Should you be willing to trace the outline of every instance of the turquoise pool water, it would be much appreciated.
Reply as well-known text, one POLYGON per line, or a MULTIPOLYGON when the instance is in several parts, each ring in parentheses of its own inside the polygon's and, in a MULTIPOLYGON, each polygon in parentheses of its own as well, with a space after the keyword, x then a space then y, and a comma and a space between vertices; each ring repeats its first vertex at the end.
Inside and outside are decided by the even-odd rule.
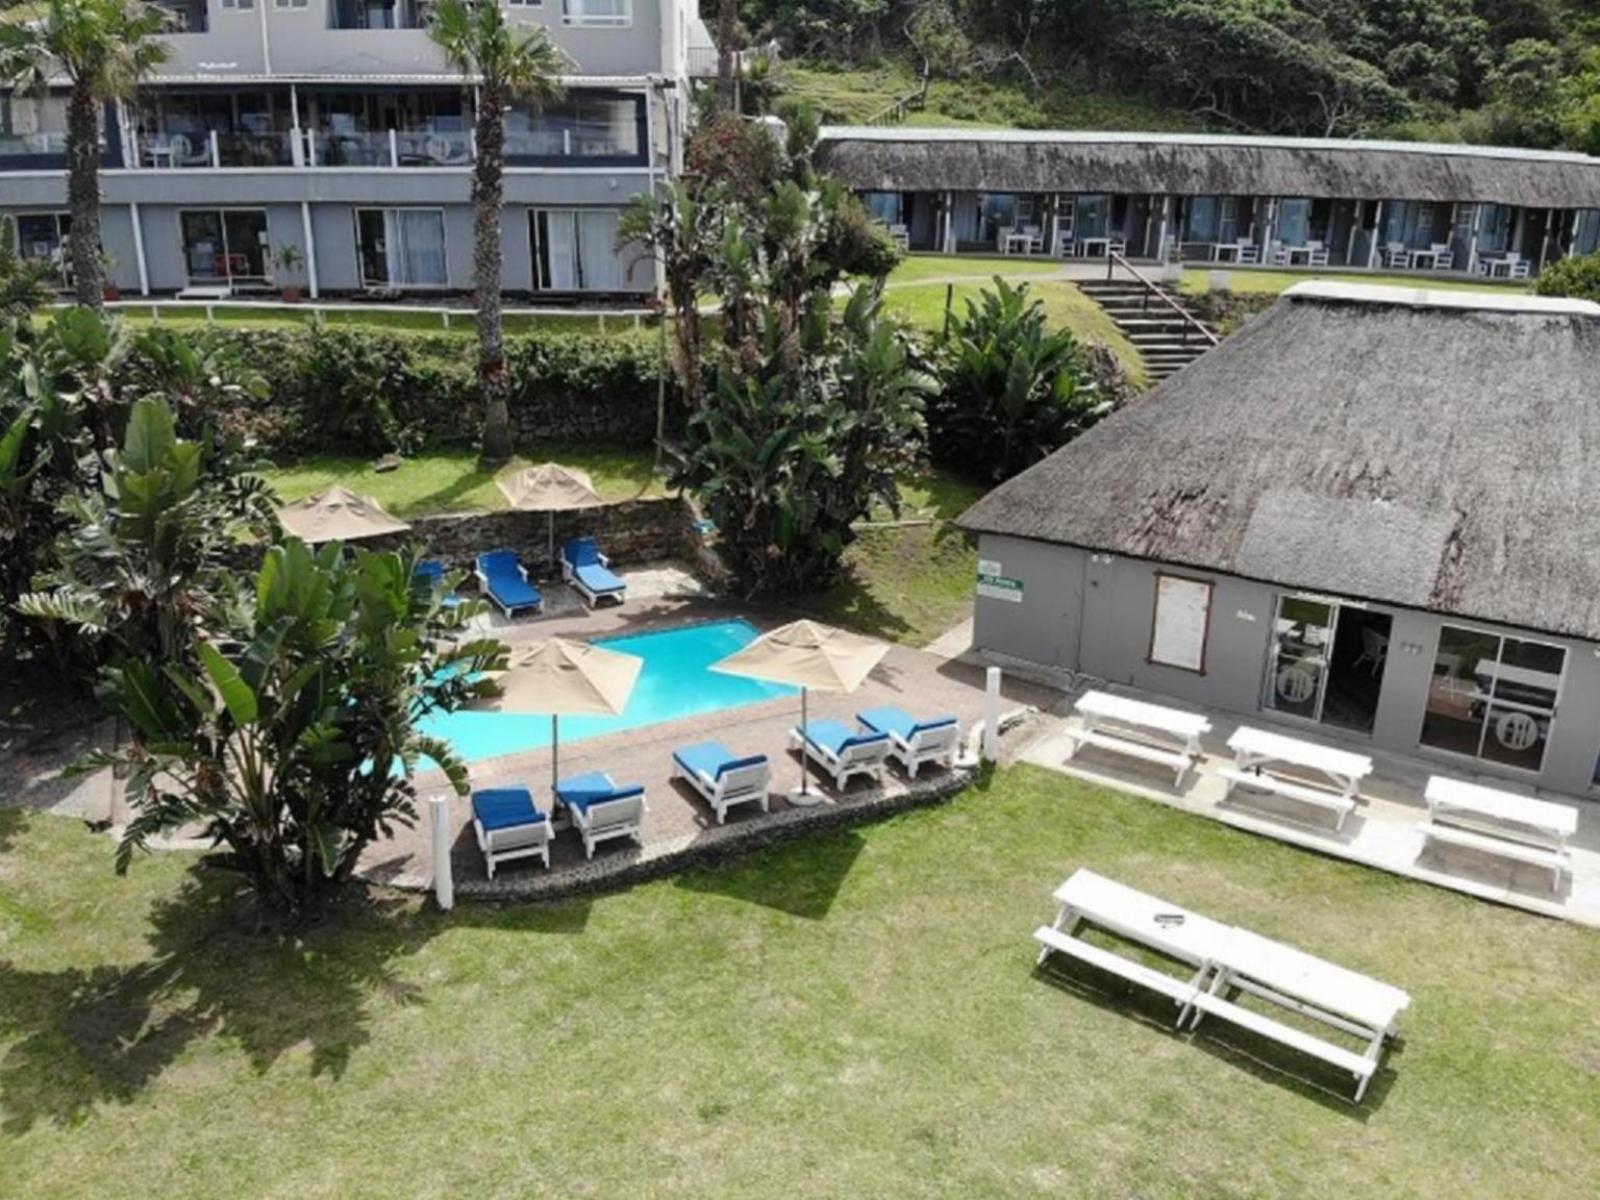
MULTIPOLYGON (((559 721, 562 746, 588 738, 636 729, 669 720, 711 713, 798 693, 793 687, 711 672, 708 666, 744 647, 757 636, 757 629, 743 620, 726 620, 640 634, 593 640, 606 648, 643 658, 644 664, 626 710, 615 716, 566 716, 559 721)), ((467 762, 546 747, 550 744, 549 716, 495 713, 457 712, 430 716, 420 723, 425 732, 448 739, 467 762)))

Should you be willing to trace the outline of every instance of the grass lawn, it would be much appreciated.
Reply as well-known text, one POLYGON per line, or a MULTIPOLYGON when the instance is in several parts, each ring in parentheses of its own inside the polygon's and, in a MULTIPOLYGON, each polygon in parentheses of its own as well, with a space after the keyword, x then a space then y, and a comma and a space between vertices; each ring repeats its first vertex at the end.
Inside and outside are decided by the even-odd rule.
MULTIPOLYGON (((506 499, 495 483, 495 474, 478 469, 476 451, 463 449, 424 452, 404 460, 397 470, 381 473, 372 470, 372 459, 320 456, 262 472, 286 501, 294 501, 338 483, 377 500, 393 514, 403 516, 474 509, 497 510, 506 507, 506 499)), ((602 497, 609 502, 665 494, 660 477, 653 474, 651 452, 552 442, 527 449, 497 474, 509 474, 534 462, 555 461, 587 471, 602 497)))
MULTIPOLYGON (((1067 327, 1081 339, 1103 343, 1115 354, 1132 384, 1141 389, 1147 382, 1146 368, 1138 352, 1102 309, 1069 281, 1043 279, 1029 282, 1030 295, 1043 301, 1050 327, 1067 327)), ((937 332, 943 327, 947 287, 946 283, 911 283, 892 287, 886 293, 886 304, 914 326, 937 332)), ((964 313, 966 298, 977 298, 989 279, 987 275, 980 279, 955 284, 952 302, 954 312, 964 313)))
MULTIPOLYGON (((800 601, 803 607, 830 622, 910 645, 926 645, 970 614, 977 553, 949 522, 983 494, 984 489, 936 472, 901 482, 901 521, 930 520, 929 524, 863 529, 845 553, 843 578, 827 591, 800 601)), ((874 515, 876 520, 891 521, 892 515, 885 511, 874 515)))
POLYGON ((907 285, 947 279, 973 279, 987 281, 997 274, 1008 278, 1059 273, 1062 265, 1054 260, 1009 256, 946 255, 919 253, 905 258, 887 278, 886 286, 892 289, 907 285))
MULTIPOLYGON (((1239 270, 1220 268, 1227 274, 1230 290, 1242 293, 1277 294, 1297 283, 1319 279, 1324 281, 1399 287, 1490 292, 1503 295, 1530 292, 1531 285, 1523 283, 1504 283, 1446 278, 1434 279, 1426 276, 1373 274, 1340 272, 1334 274, 1277 270, 1239 270)), ((1191 293, 1204 292, 1208 287, 1209 268, 1189 268, 1184 270, 1179 286, 1181 291, 1191 293)))
POLYGON ((1594 1197, 1600 1185, 1593 1131, 1600 1127, 1600 935, 1313 855, 1031 768, 1016 768, 942 807, 769 850, 739 862, 597 898, 436 914, 407 898, 357 906, 299 937, 257 935, 227 879, 180 854, 141 859, 122 881, 110 873, 110 842, 67 820, 0 811, 0 1150, 6 1195, 50 1197, 495 1196, 806 1197, 1594 1197), (1171 1032, 1171 1009, 1071 971, 1034 973, 1031 928, 1049 915, 1049 889, 1078 864, 1298 945, 1411 991, 1403 1038, 1360 1109, 1346 1103, 1347 1081, 1209 1022, 1196 1036, 1171 1032))

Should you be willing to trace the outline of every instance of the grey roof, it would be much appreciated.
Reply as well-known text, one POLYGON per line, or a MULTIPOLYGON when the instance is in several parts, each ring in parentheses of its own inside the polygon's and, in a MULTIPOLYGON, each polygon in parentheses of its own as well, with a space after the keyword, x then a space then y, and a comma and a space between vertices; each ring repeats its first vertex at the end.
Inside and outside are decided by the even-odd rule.
POLYGON ((865 190, 1043 192, 1047 191, 1199 195, 1281 195, 1373 200, 1387 198, 1435 201, 1493 201, 1536 207, 1577 208, 1600 207, 1600 159, 1573 153, 1445 144, 1298 138, 1260 138, 1231 135, 941 129, 828 126, 821 131, 818 162, 854 187, 865 190))
POLYGON ((996 489, 963 514, 958 524, 969 531, 1011 535, 1231 574, 1278 584, 1600 641, 1600 406, 1593 393, 1600 371, 1600 307, 1590 303, 1303 283, 1221 345, 1038 465, 996 489))

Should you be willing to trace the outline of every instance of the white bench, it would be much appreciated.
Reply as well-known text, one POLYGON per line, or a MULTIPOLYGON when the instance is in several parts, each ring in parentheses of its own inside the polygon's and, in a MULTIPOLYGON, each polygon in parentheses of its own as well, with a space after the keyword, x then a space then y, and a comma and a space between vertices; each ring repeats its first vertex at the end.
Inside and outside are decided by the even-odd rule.
POLYGON ((1577 830, 1577 814, 1574 808, 1442 776, 1431 776, 1424 792, 1430 818, 1422 827, 1427 838, 1541 867, 1552 871, 1552 889, 1558 891, 1563 874, 1570 872, 1571 862, 1566 840, 1577 830))
POLYGON ((1336 829, 1342 830, 1346 818, 1356 807, 1360 781, 1371 774, 1373 767, 1370 757, 1243 725, 1228 739, 1228 745, 1235 753, 1235 763, 1218 771, 1227 784, 1223 800, 1230 798, 1235 787, 1241 785, 1269 792, 1300 802, 1336 812, 1336 829), (1327 777, 1332 787, 1323 787, 1305 780, 1288 778, 1267 768, 1275 762, 1310 770, 1327 777))
POLYGON ((1355 1098, 1358 1103, 1377 1065, 1375 1058, 1367 1057, 1207 992, 1202 992, 1192 1001, 1195 1012, 1211 1015, 1306 1054, 1323 1060, 1356 1076, 1358 1089, 1355 1098))
POLYGON ((1168 997, 1179 1007, 1178 1025, 1182 1024, 1190 1007, 1202 993, 1194 980, 1181 979, 1096 946, 1050 926, 1040 926, 1033 934, 1042 945, 1036 962, 1042 965, 1051 952, 1061 953, 1168 997))
POLYGON ((1204 716, 1117 696, 1102 691, 1089 691, 1074 703, 1083 727, 1078 731, 1068 733, 1069 749, 1066 757, 1069 761, 1083 745, 1090 745, 1167 767, 1175 772, 1174 787, 1181 786, 1185 774, 1192 769, 1202 754, 1200 737, 1212 728, 1204 716), (1131 726, 1137 733, 1103 729, 1099 724, 1107 719, 1121 726, 1131 726), (1170 744, 1149 740, 1150 734, 1170 739, 1170 744))

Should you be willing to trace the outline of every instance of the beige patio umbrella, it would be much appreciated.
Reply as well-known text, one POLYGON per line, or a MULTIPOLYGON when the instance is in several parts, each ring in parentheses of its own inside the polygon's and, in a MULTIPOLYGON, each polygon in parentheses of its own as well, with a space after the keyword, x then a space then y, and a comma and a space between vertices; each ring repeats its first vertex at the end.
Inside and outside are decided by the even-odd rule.
POLYGON ((405 532, 411 528, 409 524, 391 516, 375 501, 341 486, 335 486, 283 507, 279 511, 280 520, 286 530, 310 544, 334 541, 347 541, 405 532))
POLYGON ((551 462, 526 468, 496 481, 514 508, 526 511, 545 511, 548 515, 549 558, 553 564, 555 560, 554 535, 554 514, 558 511, 568 511, 602 506, 603 502, 586 472, 551 462))
POLYGON ((643 665, 643 659, 586 643, 559 638, 552 638, 512 649, 506 670, 497 676, 503 695, 473 704, 477 710, 550 715, 552 742, 552 791, 559 777, 559 715, 616 715, 625 708, 643 665))
MULTIPOLYGON (((888 651, 888 644, 803 618, 766 633, 733 654, 711 665, 711 671, 800 687, 802 699, 801 729, 808 723, 808 690, 852 692, 861 684, 888 651)), ((809 804, 807 758, 802 747, 800 788, 790 795, 791 803, 809 804)))

